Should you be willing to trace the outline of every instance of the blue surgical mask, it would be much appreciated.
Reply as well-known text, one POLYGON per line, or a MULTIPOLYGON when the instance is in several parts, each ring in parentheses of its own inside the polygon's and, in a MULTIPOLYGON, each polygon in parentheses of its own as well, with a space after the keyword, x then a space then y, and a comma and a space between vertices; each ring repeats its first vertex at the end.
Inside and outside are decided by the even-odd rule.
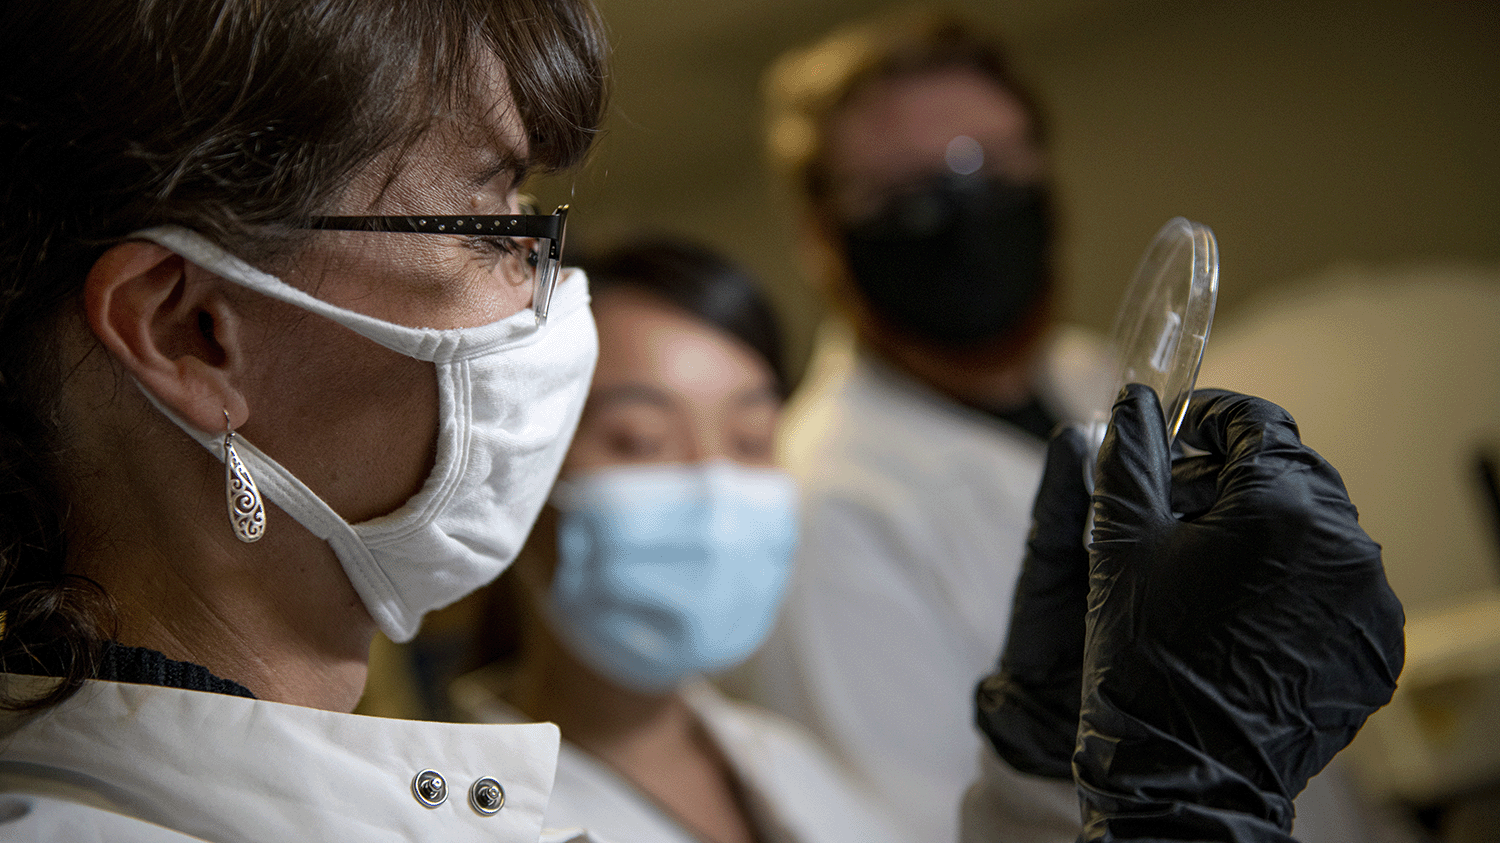
POLYGON ((603 676, 627 688, 646 693, 666 692, 688 676, 721 671, 744 661, 768 635, 784 595, 796 541, 797 497, 794 481, 782 471, 719 462, 611 468, 557 483, 551 500, 559 510, 558 561, 547 600, 547 615, 555 632, 579 658, 603 676))

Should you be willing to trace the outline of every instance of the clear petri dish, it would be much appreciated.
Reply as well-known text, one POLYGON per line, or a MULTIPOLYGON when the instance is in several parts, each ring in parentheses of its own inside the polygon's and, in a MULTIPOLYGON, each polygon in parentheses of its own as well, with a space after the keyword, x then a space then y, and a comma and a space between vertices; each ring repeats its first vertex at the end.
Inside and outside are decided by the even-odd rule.
POLYGON ((1180 427, 1197 378, 1214 315, 1218 282, 1218 255, 1215 237, 1209 227, 1178 216, 1167 222, 1150 242, 1123 297, 1112 332, 1112 345, 1119 364, 1119 388, 1128 383, 1142 383, 1152 388, 1160 399, 1169 441, 1180 427))

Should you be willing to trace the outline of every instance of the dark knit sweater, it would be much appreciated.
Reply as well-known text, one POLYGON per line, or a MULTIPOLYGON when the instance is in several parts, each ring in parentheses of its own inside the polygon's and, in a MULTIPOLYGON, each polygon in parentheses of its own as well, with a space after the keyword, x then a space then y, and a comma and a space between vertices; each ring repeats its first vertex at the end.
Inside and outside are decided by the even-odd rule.
POLYGON ((158 686, 226 694, 254 698, 254 693, 239 683, 218 677, 205 668, 192 663, 173 660, 154 650, 109 643, 106 648, 97 678, 103 680, 158 686))
MULTIPOLYGON (((246 687, 236 682, 218 677, 200 665, 174 660, 155 650, 106 642, 95 679, 234 695, 254 699, 254 694, 246 687)), ((31 651, 29 660, 13 660, 2 668, 10 672, 43 676, 62 676, 59 659, 48 648, 37 648, 31 651)))

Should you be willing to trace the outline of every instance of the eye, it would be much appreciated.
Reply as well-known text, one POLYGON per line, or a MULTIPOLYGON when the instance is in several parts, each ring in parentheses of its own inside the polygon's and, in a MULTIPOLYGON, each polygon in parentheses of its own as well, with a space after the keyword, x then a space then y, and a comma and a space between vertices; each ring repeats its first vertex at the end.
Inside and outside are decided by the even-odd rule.
POLYGON ((606 446, 612 456, 625 460, 647 460, 660 457, 665 449, 665 441, 660 437, 636 431, 617 431, 608 436, 606 446))
POLYGON ((773 464, 775 459, 775 438, 778 417, 777 404, 773 401, 757 402, 741 411, 730 431, 729 445, 733 450, 735 460, 748 464, 765 465, 773 464))
POLYGON ((523 260, 530 266, 536 266, 539 260, 539 253, 534 239, 500 236, 477 236, 465 238, 474 249, 508 259, 523 260))
POLYGON ((772 436, 754 434, 738 436, 734 443, 737 459, 744 462, 757 463, 770 463, 774 457, 774 446, 772 436))
POLYGON ((466 245, 490 263, 490 270, 510 284, 518 286, 535 280, 537 266, 541 264, 540 241, 535 239, 499 236, 476 236, 465 238, 466 245))

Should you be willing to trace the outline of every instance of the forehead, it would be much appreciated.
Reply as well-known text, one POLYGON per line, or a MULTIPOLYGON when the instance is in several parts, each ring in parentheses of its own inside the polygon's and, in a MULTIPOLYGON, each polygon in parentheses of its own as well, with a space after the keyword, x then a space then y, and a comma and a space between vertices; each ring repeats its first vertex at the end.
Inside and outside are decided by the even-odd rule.
POLYGON ((477 67, 468 75, 471 83, 451 97, 434 102, 434 119, 413 143, 389 150, 353 178, 345 208, 390 213, 503 213, 503 209, 487 208, 476 202, 476 195, 515 188, 528 169, 529 146, 527 132, 511 95, 506 71, 494 54, 482 49, 476 56, 477 67))
POLYGON ((712 397, 736 393, 748 387, 761 388, 773 382, 769 366, 751 349, 736 338, 651 295, 627 288, 616 288, 596 296, 593 307, 600 343, 600 354, 595 376, 596 387, 628 382, 658 385, 684 396, 712 397))
POLYGON ((942 164, 949 142, 961 135, 974 138, 986 147, 1034 149, 1031 121, 1020 101, 988 76, 966 67, 925 72, 879 81, 859 92, 829 121, 826 156, 835 173, 852 175, 923 169, 942 164))

